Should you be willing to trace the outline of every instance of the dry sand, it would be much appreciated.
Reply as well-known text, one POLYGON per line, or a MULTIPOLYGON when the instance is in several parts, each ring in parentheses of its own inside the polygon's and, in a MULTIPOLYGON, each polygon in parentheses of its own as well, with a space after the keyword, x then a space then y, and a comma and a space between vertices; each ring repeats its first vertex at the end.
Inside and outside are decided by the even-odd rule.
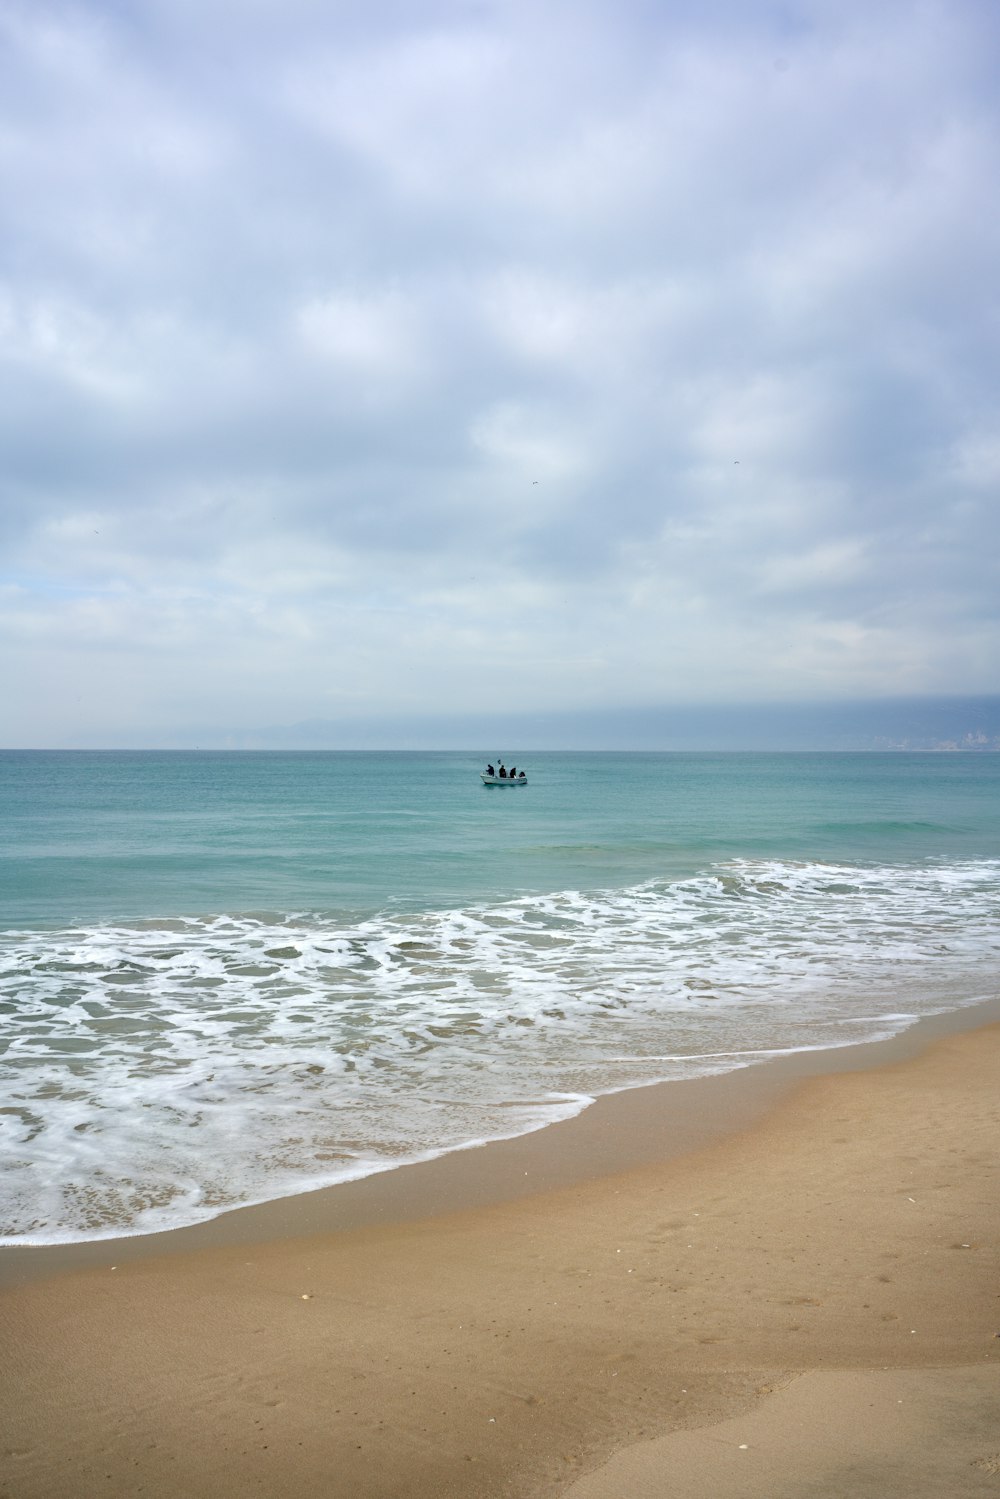
MULTIPOLYGON (((763 1117, 691 1153, 512 1200, 406 1221, 258 1242, 246 1228, 231 1230, 228 1242, 171 1254, 128 1246, 91 1246, 89 1268, 8 1285, 0 1296, 2 1493, 10 1499, 198 1499, 426 1496, 601 1499, 867 1496, 947 1499, 1000 1494, 1000 1172, 1000 1025, 940 1039, 919 1055, 886 1067, 810 1078, 770 1105, 763 1117)), ((544 1135, 518 1143, 516 1160, 545 1159, 544 1135)), ((678 1091, 667 1088, 634 1104, 647 1112, 678 1091)))

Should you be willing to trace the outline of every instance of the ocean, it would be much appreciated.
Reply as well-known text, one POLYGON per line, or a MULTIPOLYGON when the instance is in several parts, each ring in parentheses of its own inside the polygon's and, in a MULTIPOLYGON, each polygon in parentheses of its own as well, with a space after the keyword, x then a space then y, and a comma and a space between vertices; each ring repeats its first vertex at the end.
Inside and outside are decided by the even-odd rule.
POLYGON ((776 1054, 886 1038, 925 1016, 997 997, 1000 941, 1000 755, 969 753, 515 753, 504 757, 527 771, 526 786, 485 788, 479 778, 487 753, 0 752, 0 1243, 47 1244, 154 1232, 532 1129, 577 1113, 601 1093, 748 1066, 776 1054))

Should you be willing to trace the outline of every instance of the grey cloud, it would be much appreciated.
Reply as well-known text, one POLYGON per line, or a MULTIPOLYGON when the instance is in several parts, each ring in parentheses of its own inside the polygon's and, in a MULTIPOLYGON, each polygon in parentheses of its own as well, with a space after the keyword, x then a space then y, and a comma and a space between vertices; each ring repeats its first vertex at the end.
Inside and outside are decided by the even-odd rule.
MULTIPOLYGON (((355 6, 152 2, 145 4, 8 5, 0 207, 0 533, 8 568, 5 659, 16 662, 25 639, 46 658, 28 688, 23 731, 90 638, 100 650, 171 652, 169 713, 202 695, 234 713, 252 675, 292 719, 308 717, 330 634, 352 637, 368 692, 389 701, 410 690, 439 706, 481 691, 484 650, 502 650, 493 689, 508 703, 662 701, 687 693, 840 694, 992 687, 996 661, 996 334, 988 318, 1000 233, 995 195, 997 23, 976 4, 867 6, 798 0, 779 14, 762 5, 439 4, 355 6), (273 669, 255 670, 263 639, 276 643, 273 669), (502 665, 502 651, 525 649, 517 673, 502 665)), ((140 713, 166 721, 168 702, 146 688, 140 713)), ((323 691, 355 693, 343 670, 323 691)))

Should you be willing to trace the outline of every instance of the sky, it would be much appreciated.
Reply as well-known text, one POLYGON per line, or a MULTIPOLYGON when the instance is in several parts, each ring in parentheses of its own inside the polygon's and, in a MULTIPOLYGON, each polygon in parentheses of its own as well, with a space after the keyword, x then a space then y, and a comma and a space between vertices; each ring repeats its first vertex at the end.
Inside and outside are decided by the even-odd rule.
POLYGON ((1000 692, 1000 369, 1000 90, 1000 11, 982 0, 378 0, 0 0, 0 739, 7 747, 295 743, 298 724, 334 743, 406 744, 409 724, 522 721, 650 722, 674 705, 825 704, 1000 692))

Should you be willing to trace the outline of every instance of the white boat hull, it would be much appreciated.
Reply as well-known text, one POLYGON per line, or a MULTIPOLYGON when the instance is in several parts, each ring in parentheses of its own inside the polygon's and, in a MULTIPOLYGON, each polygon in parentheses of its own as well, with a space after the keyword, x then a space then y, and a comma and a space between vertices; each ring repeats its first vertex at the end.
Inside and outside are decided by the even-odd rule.
POLYGON ((484 772, 480 772, 481 778, 484 785, 495 785, 500 786, 523 785, 527 785, 527 776, 519 774, 513 777, 500 777, 495 775, 491 776, 484 772))

